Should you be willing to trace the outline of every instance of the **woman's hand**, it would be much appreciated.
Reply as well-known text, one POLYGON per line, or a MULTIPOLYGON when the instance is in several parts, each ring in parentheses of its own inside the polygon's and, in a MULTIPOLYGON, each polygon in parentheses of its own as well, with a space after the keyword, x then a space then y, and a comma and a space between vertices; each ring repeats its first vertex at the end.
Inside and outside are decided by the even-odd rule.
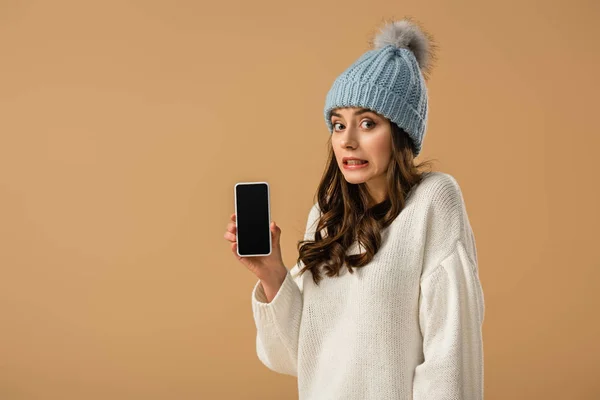
POLYGON ((231 243, 231 250, 235 258, 239 261, 249 270, 258 277, 262 281, 279 287, 283 281, 288 271, 284 264, 281 253, 280 244, 281 230, 274 221, 270 223, 270 229, 272 237, 272 251, 270 255, 266 256, 241 257, 237 253, 236 220, 235 213, 230 216, 231 221, 227 225, 227 230, 223 237, 231 243))

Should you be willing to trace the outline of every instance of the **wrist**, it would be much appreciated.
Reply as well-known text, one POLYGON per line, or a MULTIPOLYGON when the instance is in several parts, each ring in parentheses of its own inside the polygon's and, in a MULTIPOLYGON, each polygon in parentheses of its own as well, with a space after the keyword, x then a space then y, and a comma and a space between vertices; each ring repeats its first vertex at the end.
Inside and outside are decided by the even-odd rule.
POLYGON ((283 265, 282 267, 270 272, 259 278, 263 284, 272 287, 280 287, 283 282, 288 272, 287 268, 283 265))

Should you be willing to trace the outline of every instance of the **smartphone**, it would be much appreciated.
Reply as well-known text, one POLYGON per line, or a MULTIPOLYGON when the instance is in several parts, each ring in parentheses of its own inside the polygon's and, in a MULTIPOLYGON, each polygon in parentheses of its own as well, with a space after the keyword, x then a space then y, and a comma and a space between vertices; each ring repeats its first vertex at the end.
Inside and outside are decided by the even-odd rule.
POLYGON ((270 227, 270 195, 269 184, 266 182, 240 182, 235 184, 234 193, 235 203, 237 254, 242 257, 263 256, 271 255, 272 250, 272 243, 270 227))

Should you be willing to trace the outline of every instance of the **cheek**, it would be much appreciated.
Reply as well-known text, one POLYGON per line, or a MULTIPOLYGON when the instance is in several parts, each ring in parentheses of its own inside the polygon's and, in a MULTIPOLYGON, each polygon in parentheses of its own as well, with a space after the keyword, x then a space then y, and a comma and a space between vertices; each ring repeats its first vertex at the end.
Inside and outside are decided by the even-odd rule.
POLYGON ((373 143, 371 150, 377 165, 382 167, 382 168, 386 166, 391 156, 391 147, 387 141, 378 141, 377 143, 373 143))
POLYGON ((337 151, 334 151, 334 155, 336 160, 340 160, 340 153, 339 155, 337 151))

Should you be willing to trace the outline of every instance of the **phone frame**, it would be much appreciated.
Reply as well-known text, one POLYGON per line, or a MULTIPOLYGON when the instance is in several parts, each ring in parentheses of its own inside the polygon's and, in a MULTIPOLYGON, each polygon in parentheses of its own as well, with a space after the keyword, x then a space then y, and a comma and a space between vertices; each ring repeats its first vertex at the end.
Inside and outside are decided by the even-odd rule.
POLYGON ((234 185, 234 203, 236 219, 235 223, 236 225, 236 252, 238 256, 243 257, 250 257, 267 256, 271 255, 273 251, 272 247, 272 236, 270 228, 271 220, 271 215, 270 192, 270 186, 268 182, 264 181, 258 181, 256 182, 239 182, 234 185), (267 207, 269 226, 269 252, 265 254, 249 254, 243 255, 239 253, 238 239, 237 220, 238 216, 237 205, 237 187, 243 185, 256 185, 258 184, 262 184, 266 185, 267 191, 267 207))

